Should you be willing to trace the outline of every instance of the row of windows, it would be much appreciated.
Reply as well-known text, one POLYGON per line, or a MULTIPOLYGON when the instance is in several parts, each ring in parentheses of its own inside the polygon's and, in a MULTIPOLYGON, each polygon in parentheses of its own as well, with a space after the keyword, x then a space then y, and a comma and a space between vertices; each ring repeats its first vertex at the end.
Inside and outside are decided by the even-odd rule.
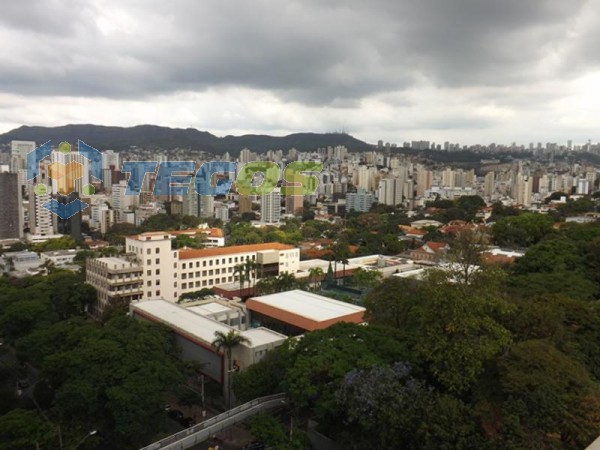
POLYGON ((196 278, 203 277, 224 274, 229 273, 233 273, 234 268, 230 267, 228 268, 218 269, 214 269, 193 272, 185 273, 181 274, 181 279, 186 280, 184 279, 198 277, 196 278))
POLYGON ((233 282, 233 277, 229 276, 231 277, 226 277, 207 280, 198 281, 186 283, 182 283, 181 286, 182 289, 189 289, 205 287, 210 286, 214 286, 219 284, 223 284, 229 282, 233 282))
MULTIPOLYGON (((246 260, 250 259, 254 262, 256 258, 256 254, 251 256, 241 257, 231 257, 227 258, 215 259, 208 260, 208 267, 213 266, 213 260, 215 265, 223 264, 222 265, 228 264, 240 263, 246 260)), ((194 267, 193 261, 188 263, 182 263, 182 269, 190 268, 190 269, 194 267)), ((203 259, 202 263, 202 267, 207 267, 207 261, 203 259)), ((196 261, 195 265, 196 269, 200 267, 200 261, 196 261)))

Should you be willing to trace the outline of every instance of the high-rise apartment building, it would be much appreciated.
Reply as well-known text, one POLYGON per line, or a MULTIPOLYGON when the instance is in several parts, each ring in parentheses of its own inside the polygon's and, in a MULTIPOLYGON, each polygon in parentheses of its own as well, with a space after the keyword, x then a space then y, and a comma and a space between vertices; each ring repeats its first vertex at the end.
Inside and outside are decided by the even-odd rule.
POLYGON ((23 233, 21 206, 22 199, 21 196, 21 190, 17 173, 0 173, 0 239, 17 239, 22 237, 23 233))
POLYGON ((360 212, 368 212, 375 200, 375 196, 372 192, 368 192, 362 189, 358 189, 357 193, 346 193, 346 211, 348 212, 353 210, 360 212))
POLYGON ((275 188, 272 192, 268 194, 264 194, 260 197, 261 207, 261 222, 266 223, 279 223, 281 216, 281 199, 280 188, 275 188))
POLYGON ((488 198, 491 198, 495 192, 495 174, 492 170, 492 172, 488 172, 485 176, 484 183, 484 196, 488 198))

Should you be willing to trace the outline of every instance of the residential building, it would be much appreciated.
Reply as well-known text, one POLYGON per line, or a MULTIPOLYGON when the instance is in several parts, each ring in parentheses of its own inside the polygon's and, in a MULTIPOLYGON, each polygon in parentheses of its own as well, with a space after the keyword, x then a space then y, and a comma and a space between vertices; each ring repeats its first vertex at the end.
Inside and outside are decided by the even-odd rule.
POLYGON ((99 317, 103 315, 110 307, 127 307, 133 301, 140 300, 143 295, 143 279, 142 275, 143 269, 132 255, 127 257, 106 257, 86 260, 86 282, 95 288, 97 292, 97 302, 93 309, 92 313, 99 317))
POLYGON ((21 206, 21 190, 17 173, 7 173, 0 173, 0 240, 5 239, 20 239, 23 235, 23 228, 21 206))
POLYGON ((365 191, 364 189, 358 189, 357 193, 346 193, 346 211, 348 212, 352 210, 360 212, 368 212, 375 201, 375 197, 373 193, 365 191))
POLYGON ((279 188, 275 188, 271 193, 262 195, 260 198, 261 206, 261 222, 266 223, 279 223, 281 216, 281 196, 279 188))

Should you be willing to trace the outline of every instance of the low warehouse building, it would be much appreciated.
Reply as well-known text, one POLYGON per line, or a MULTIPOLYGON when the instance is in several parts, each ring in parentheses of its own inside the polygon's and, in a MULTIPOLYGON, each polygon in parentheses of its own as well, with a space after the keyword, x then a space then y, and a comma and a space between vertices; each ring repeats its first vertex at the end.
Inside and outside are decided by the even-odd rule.
MULTIPOLYGON (((227 365, 226 356, 211 345, 215 338, 215 332, 229 333, 234 328, 168 301, 159 300, 148 300, 131 303, 130 311, 133 317, 138 319, 161 323, 173 330, 176 336, 177 343, 182 349, 182 359, 201 363, 203 372, 211 378, 221 383, 227 380, 227 365)), ((242 370, 261 359, 270 350, 282 344, 288 337, 264 328, 257 328, 239 332, 251 342, 238 345, 232 352, 232 358, 235 367, 242 370)))
POLYGON ((324 329, 338 322, 360 323, 364 321, 365 308, 355 305, 315 294, 300 290, 293 290, 275 294, 253 297, 247 300, 246 307, 250 313, 253 326, 258 325, 267 327, 288 335, 293 336, 320 329, 324 329))

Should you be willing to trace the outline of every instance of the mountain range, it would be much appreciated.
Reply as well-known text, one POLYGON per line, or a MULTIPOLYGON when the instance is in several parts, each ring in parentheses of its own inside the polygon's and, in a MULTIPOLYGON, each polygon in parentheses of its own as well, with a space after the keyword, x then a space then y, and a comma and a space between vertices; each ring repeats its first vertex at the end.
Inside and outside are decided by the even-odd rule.
POLYGON ((321 147, 343 145, 352 151, 372 149, 372 146, 345 133, 297 133, 284 136, 256 135, 252 134, 237 136, 218 137, 206 131, 202 131, 192 128, 185 129, 164 127, 152 125, 142 125, 131 127, 117 127, 86 124, 73 124, 55 127, 23 126, 0 135, 0 144, 6 144, 13 140, 29 140, 40 144, 50 140, 55 144, 65 141, 75 143, 79 139, 99 150, 113 149, 118 151, 128 149, 133 146, 148 148, 159 148, 163 149, 186 148, 218 154, 229 152, 237 155, 243 147, 259 152, 281 149, 285 151, 293 147, 300 151, 314 150, 321 147))

